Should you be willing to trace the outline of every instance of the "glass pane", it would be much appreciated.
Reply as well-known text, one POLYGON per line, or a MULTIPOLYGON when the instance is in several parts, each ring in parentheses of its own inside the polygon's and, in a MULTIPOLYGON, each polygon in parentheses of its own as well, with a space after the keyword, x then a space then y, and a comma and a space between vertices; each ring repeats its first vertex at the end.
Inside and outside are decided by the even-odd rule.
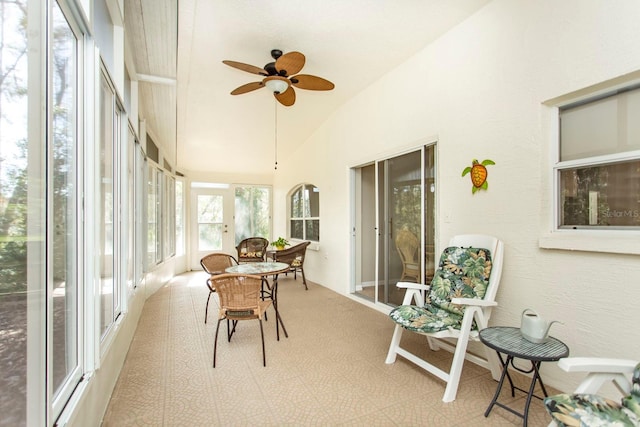
POLYGON ((266 238, 270 238, 270 191, 268 188, 252 187, 237 187, 235 190, 235 220, 234 224, 235 232, 235 243, 237 244, 245 238, 256 236, 266 238))
POLYGON ((307 220, 305 221, 306 233, 306 240, 317 241, 319 241, 319 227, 320 221, 318 220, 307 220))
POLYGON ((175 190, 176 194, 175 198, 176 208, 175 212, 176 218, 176 255, 183 255, 185 252, 185 243, 184 238, 185 234, 184 225, 184 212, 183 189, 183 181, 177 180, 175 184, 175 190))
POLYGON ((113 160, 114 96, 104 76, 102 76, 100 91, 100 147, 99 182, 101 183, 99 199, 100 206, 99 210, 100 244, 99 264, 101 303, 100 330, 103 335, 113 321, 113 279, 114 270, 113 249, 113 160))
POLYGON ((316 218, 320 216, 319 209, 319 189, 314 186, 308 186, 309 194, 308 192, 309 212, 309 216, 316 218))
POLYGON ((303 228, 303 220, 291 220, 290 223, 291 238, 298 239, 304 239, 303 228))
POLYGON ((561 147, 560 160, 565 161, 610 154, 618 153, 640 149, 640 121, 636 119, 640 114, 640 89, 635 89, 581 105, 565 109, 560 112, 561 134, 561 147))
POLYGON ((126 268, 127 274, 127 285, 130 291, 136 286, 135 279, 135 235, 136 231, 135 216, 135 180, 135 136, 131 128, 128 129, 127 152, 127 181, 122 187, 126 196, 127 204, 127 215, 128 235, 126 236, 127 242, 126 268))
POLYGON ((223 195, 197 195, 198 228, 199 236, 198 251, 217 251, 222 250, 223 216, 223 195))
POLYGON ((303 187, 301 186, 292 194, 291 199, 291 218, 303 218, 303 204, 302 195, 303 187))
POLYGON ((53 328, 52 377, 55 396, 64 381, 78 364, 78 351, 77 317, 78 309, 76 268, 76 187, 75 183, 76 171, 76 79, 76 39, 58 6, 54 3, 53 12, 53 92, 53 138, 52 205, 54 226, 52 235, 53 255, 52 265, 53 299, 53 328))
POLYGON ((147 265, 151 266, 155 265, 156 255, 157 229, 156 225, 157 221, 157 213, 156 208, 158 197, 157 192, 156 181, 157 177, 155 172, 156 170, 154 166, 150 163, 147 164, 147 207, 146 211, 147 217, 147 265))
MULTIPOLYGON (((39 342, 37 337, 42 334, 38 327, 27 330, 28 302, 41 298, 43 279, 42 247, 44 198, 40 184, 44 178, 39 153, 45 151, 36 139, 28 145, 28 66, 38 67, 37 63, 29 65, 27 59, 32 56, 27 50, 26 1, 2 2, 2 9, 0 55, 2 60, 0 96, 0 177, 0 424, 10 426, 27 425, 27 342, 39 342)), ((37 311, 28 314, 36 319, 32 324, 37 324, 38 315, 37 311)), ((29 400, 41 402, 41 398, 34 396, 29 400)), ((29 351, 40 352, 35 344, 29 351)), ((36 302, 35 306, 38 310, 40 305, 36 302)))
POLYGON ((155 190, 156 198, 156 203, 155 207, 156 211, 156 224, 155 222, 156 230, 156 255, 155 259, 156 263, 161 262, 163 258, 162 243, 163 238, 164 238, 162 229, 163 213, 162 215, 163 195, 162 189, 163 187, 163 172, 159 169, 155 169, 156 179, 156 192, 155 190))
POLYGON ((384 256, 379 262, 384 264, 381 271, 384 275, 384 280, 379 279, 378 301, 393 305, 400 305, 405 294, 394 285, 399 281, 422 282, 423 278, 422 269, 422 263, 423 251, 420 245, 422 233, 422 211, 423 207, 422 196, 422 158, 420 150, 390 159, 385 161, 384 174, 379 178, 380 194, 380 199, 384 206, 380 209, 387 227, 381 235, 386 242, 381 243, 384 256), (413 251, 407 249, 407 243, 412 247, 415 240, 419 243, 413 251))
POLYGON ((223 197, 219 195, 198 195, 198 223, 222 223, 223 217, 223 197))
POLYGON ((640 227, 640 200, 638 196, 640 192, 640 161, 630 161, 590 167, 567 169, 560 171, 560 204, 561 208, 560 217, 560 227, 565 228, 608 227, 640 227))
POLYGON ((223 229, 222 224, 199 224, 199 238, 198 251, 215 251, 222 250, 222 231, 223 229))

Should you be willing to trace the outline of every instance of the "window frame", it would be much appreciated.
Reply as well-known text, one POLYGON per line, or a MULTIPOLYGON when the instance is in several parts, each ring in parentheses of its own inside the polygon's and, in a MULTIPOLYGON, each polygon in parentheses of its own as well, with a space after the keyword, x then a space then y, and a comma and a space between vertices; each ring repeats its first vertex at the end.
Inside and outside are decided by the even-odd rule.
MULTIPOLYGON (((299 217, 294 216, 292 212, 293 202, 293 198, 297 192, 301 190, 303 194, 307 186, 311 192, 311 188, 316 188, 320 192, 318 185, 306 182, 292 188, 288 194, 287 199, 287 235, 290 240, 303 241, 309 241, 315 243, 320 243, 320 232, 318 232, 318 239, 316 240, 308 238, 307 233, 307 221, 318 221, 318 228, 320 228, 320 195, 318 195, 318 216, 305 216, 304 212, 306 212, 305 205, 306 201, 304 197, 302 199, 302 209, 303 215, 299 217), (292 231, 291 224, 293 220, 302 220, 302 230, 303 234, 302 239, 292 236, 292 231)), ((311 207, 307 211, 312 212, 311 207)))
POLYGON ((640 230, 632 228, 560 228, 560 171, 581 166, 594 166, 640 159, 640 150, 635 150, 560 162, 560 110, 568 106, 597 100, 616 92, 640 85, 640 71, 626 75, 550 99, 542 103, 542 135, 548 137, 547 166, 547 174, 543 176, 543 188, 548 189, 542 199, 542 210, 547 213, 541 217, 541 230, 538 243, 540 248, 608 253, 635 254, 640 255, 640 245, 636 244, 640 236, 640 230))

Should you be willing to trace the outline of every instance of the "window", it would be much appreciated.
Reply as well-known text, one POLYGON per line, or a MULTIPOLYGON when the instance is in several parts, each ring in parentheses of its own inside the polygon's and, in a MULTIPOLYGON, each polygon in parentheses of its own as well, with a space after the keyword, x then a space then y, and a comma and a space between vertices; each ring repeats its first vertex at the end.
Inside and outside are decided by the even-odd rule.
POLYGON ((270 224, 271 214, 270 201, 271 197, 270 192, 270 188, 253 186, 235 187, 235 208, 234 212, 235 244, 237 244, 244 239, 250 237, 262 237, 268 239, 270 238, 270 224))
POLYGON ((198 239, 198 246, 199 250, 208 251, 222 251, 224 226, 223 218, 224 206, 224 196, 217 194, 197 194, 197 205, 198 239))
POLYGON ((175 182, 175 227, 176 255, 181 256, 185 254, 185 235, 184 212, 184 181, 178 177, 175 182))
POLYGON ((147 219, 147 271, 150 271, 156 263, 157 259, 157 249, 159 238, 159 217, 158 213, 159 205, 159 195, 157 192, 157 178, 156 167, 151 161, 147 161, 147 207, 146 211, 147 219))
POLYGON ((17 1, 1 2, 0 39, 0 211, 0 359, 0 425, 47 425, 47 419, 56 419, 81 378, 84 358, 84 340, 82 334, 82 289, 78 275, 82 268, 82 252, 77 245, 83 238, 79 206, 81 187, 79 148, 83 131, 82 117, 83 35, 68 8, 56 2, 17 1))
POLYGON ((311 184, 303 184, 293 190, 290 196, 290 217, 289 221, 290 233, 290 237, 295 239, 315 241, 319 241, 319 229, 320 225, 319 212, 319 189, 315 186, 311 184))
POLYGON ((165 172, 163 175, 164 181, 163 189, 164 191, 162 210, 163 208, 163 221, 164 229, 163 233, 164 249, 164 259, 167 259, 175 255, 175 226, 176 213, 175 200, 175 178, 165 172))
POLYGON ((121 146, 121 131, 123 112, 121 107, 116 98, 115 91, 105 69, 101 74, 99 95, 100 103, 100 125, 99 158, 97 171, 100 185, 98 206, 99 242, 98 252, 99 258, 100 302, 101 306, 100 329, 103 339, 120 313, 120 284, 117 279, 116 268, 116 261, 118 254, 116 242, 118 237, 116 211, 117 196, 116 191, 118 182, 113 182, 118 175, 116 171, 117 165, 116 154, 121 146))
POLYGON ((558 229, 640 229, 640 133, 640 121, 636 119, 640 114, 640 86, 624 89, 595 98, 561 107, 559 111, 560 131, 559 161, 556 167, 558 187, 558 229))

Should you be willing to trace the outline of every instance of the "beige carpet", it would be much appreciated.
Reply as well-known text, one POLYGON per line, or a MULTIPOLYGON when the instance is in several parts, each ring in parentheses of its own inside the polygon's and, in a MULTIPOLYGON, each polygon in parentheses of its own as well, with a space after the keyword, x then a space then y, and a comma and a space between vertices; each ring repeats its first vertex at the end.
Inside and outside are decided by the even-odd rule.
MULTIPOLYGON (((222 323, 219 337, 217 367, 212 369, 213 341, 216 327, 217 297, 210 304, 208 324, 204 324, 204 311, 207 294, 204 273, 197 272, 181 275, 148 299, 124 365, 103 421, 103 426, 343 426, 501 426, 522 425, 522 419, 496 406, 487 419, 483 415, 497 385, 486 370, 466 361, 456 401, 446 404, 441 402, 445 383, 400 357, 392 366, 384 363, 393 326, 387 316, 310 282, 308 291, 290 276, 280 280, 279 308, 290 337, 276 341, 275 316, 270 308, 268 321, 264 323, 267 366, 262 366, 258 321, 241 321, 230 344, 226 339, 226 325, 222 323)), ((427 349, 425 338, 405 332, 402 346, 412 347, 447 369, 452 355, 445 351, 433 352, 427 349)), ((540 400, 533 399, 529 416, 529 426, 546 426, 550 421, 540 400)), ((517 391, 514 399, 504 390, 500 399, 521 411, 524 404, 523 394, 517 391)), ((522 388, 528 388, 527 377, 514 377, 522 388)))

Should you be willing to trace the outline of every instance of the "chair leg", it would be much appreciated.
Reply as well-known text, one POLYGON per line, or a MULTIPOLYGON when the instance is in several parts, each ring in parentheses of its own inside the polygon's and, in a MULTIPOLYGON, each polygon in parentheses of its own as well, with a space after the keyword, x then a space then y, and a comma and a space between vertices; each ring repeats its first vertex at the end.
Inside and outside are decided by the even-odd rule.
POLYGON ((238 321, 239 320, 232 320, 231 322, 233 326, 230 331, 229 323, 229 319, 227 319, 227 326, 228 338, 228 342, 232 341, 231 340, 231 338, 235 331, 238 321))
POLYGON ((219 319, 217 324, 215 336, 214 341, 213 361, 213 368, 217 367, 216 366, 216 357, 217 347, 218 335, 220 324, 222 320, 223 319, 219 319))
POLYGON ((463 333, 458 337, 450 370, 444 395, 442 400, 446 403, 454 401, 456 397, 457 391, 462 370, 465 359, 472 324, 474 317, 474 313, 472 308, 467 308, 464 315, 460 330, 463 333))
POLYGON ((207 299, 205 311, 205 320, 204 322, 206 325, 207 321, 208 311, 208 307, 210 299, 212 293, 210 290, 210 292, 207 299))
POLYGON ((306 278, 305 277, 303 268, 300 268, 301 273, 302 275, 303 283, 305 287, 305 290, 309 290, 308 289, 306 282, 306 278))
MULTIPOLYGON (((263 366, 266 367, 266 361, 265 346, 262 321, 261 319, 258 319, 259 321, 261 335, 262 345, 263 362, 263 366)), ((277 320, 276 318, 276 322, 277 324, 277 320)))
POLYGON ((393 364, 396 360, 397 353, 396 351, 399 346, 403 330, 403 329, 400 325, 396 325, 394 331, 385 362, 387 364, 393 364))

